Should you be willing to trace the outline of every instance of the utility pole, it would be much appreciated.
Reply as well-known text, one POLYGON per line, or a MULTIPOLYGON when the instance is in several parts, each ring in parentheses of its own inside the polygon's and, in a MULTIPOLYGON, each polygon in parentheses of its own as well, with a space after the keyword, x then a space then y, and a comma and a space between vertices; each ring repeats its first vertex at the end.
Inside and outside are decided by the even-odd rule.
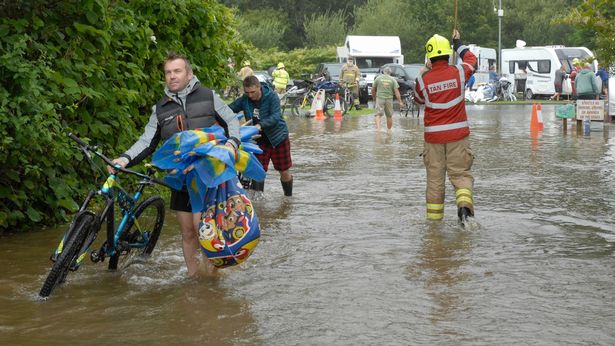
POLYGON ((499 0, 499 8, 497 13, 498 15, 498 71, 497 71, 499 76, 503 75, 502 74, 502 68, 501 47, 501 21, 503 16, 502 1, 503 0, 499 0))

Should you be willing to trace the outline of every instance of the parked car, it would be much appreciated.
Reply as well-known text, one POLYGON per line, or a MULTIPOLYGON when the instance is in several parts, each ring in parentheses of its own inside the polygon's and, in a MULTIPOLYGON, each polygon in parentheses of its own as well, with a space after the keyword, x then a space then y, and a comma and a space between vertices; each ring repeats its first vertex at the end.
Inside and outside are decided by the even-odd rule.
POLYGON ((256 77, 258 78, 261 83, 267 83, 271 85, 273 80, 273 77, 265 70, 257 70, 253 72, 256 77))
POLYGON ((361 104, 367 104, 369 99, 371 99, 371 90, 374 80, 378 73, 379 68, 361 68, 361 74, 362 76, 359 82, 359 99, 361 104))
POLYGON ((411 64, 405 65, 390 63, 391 64, 386 64, 380 67, 378 74, 383 74, 384 68, 389 67, 391 70, 391 76, 395 78, 400 86, 400 93, 405 94, 410 90, 414 89, 415 82, 419 72, 422 65, 420 64, 411 64))
POLYGON ((409 76, 414 82, 419 75, 421 70, 424 66, 424 64, 416 63, 412 64, 405 64, 403 65, 404 69, 409 76))
POLYGON ((325 77, 326 80, 335 82, 339 81, 340 72, 343 65, 342 63, 319 63, 315 71, 310 78, 315 79, 321 77, 325 77))

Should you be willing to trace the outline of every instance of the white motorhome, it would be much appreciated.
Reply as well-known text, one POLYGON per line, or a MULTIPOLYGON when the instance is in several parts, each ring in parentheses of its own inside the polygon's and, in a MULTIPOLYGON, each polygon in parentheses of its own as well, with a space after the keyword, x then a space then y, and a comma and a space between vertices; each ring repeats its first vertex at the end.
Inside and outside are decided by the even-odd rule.
MULTIPOLYGON (((573 65, 572 60, 576 58, 583 60, 594 57, 591 51, 585 47, 545 46, 538 46, 536 47, 525 47, 506 49, 502 49, 502 76, 514 82, 514 91, 524 93, 525 99, 531 99, 539 95, 550 96, 555 93, 554 83, 555 79, 555 73, 563 64, 567 73, 571 73, 573 65)), ((594 72, 597 68, 597 61, 593 58, 594 72)))
POLYGON ((384 64, 391 63, 403 64, 404 57, 401 52, 401 46, 399 36, 362 36, 348 35, 346 39, 343 47, 337 47, 337 55, 338 61, 342 63, 346 62, 346 59, 349 55, 355 59, 355 63, 360 68, 378 68, 384 64))
POLYGON ((337 58, 340 63, 345 63, 349 56, 354 58, 355 63, 361 71, 363 78, 360 83, 360 97, 361 103, 366 103, 371 94, 371 87, 379 68, 383 65, 389 63, 403 64, 404 60, 401 50, 401 44, 398 36, 365 36, 347 35, 344 46, 337 48, 337 58))
POLYGON ((490 83, 489 82, 489 78, 490 66, 496 66, 497 58, 496 50, 493 48, 489 48, 478 46, 474 44, 467 44, 469 49, 477 58, 477 63, 478 67, 474 74, 475 78, 474 84, 472 88, 474 91, 481 83, 486 84, 490 83))

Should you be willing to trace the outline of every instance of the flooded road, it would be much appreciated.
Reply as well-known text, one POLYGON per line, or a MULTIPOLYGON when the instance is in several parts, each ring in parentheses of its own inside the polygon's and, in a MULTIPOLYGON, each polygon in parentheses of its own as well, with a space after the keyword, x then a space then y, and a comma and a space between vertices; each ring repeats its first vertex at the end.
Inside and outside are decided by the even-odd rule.
POLYGON ((529 131, 530 106, 516 105, 468 106, 472 145, 476 158, 474 167, 477 228, 466 230, 457 224, 453 190, 448 182, 444 222, 426 222, 424 206, 425 172, 419 155, 422 150, 422 120, 395 116, 393 133, 374 131, 373 116, 321 121, 307 118, 288 118, 293 150, 294 197, 284 198, 277 172, 269 172, 263 199, 254 201, 264 234, 253 256, 238 268, 226 269, 220 278, 186 279, 175 216, 168 214, 163 233, 152 258, 121 273, 108 273, 104 264, 87 263, 45 302, 35 298, 49 268, 48 256, 63 232, 63 228, 2 237, 0 244, 0 343, 27 345, 72 343, 123 344, 320 345, 380 344, 385 345, 614 345, 615 337, 615 125, 595 123, 590 137, 579 136, 571 126, 564 134, 561 121, 555 119, 553 106, 543 105, 545 130, 533 139, 529 131))

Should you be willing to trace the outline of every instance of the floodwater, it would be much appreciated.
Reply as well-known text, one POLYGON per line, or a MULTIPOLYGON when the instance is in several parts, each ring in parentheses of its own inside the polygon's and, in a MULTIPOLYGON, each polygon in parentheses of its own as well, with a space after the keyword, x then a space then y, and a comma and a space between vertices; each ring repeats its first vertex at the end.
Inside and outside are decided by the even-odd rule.
POLYGON ((241 266, 224 270, 220 278, 186 279, 177 226, 169 212, 160 242, 151 258, 120 273, 109 273, 104 264, 86 263, 44 302, 36 298, 49 267, 48 257, 64 230, 60 228, 0 237, 0 344, 110 344, 331 345, 615 345, 615 142, 613 125, 594 123, 590 137, 579 134, 569 125, 565 134, 560 120, 555 119, 553 106, 543 105, 544 131, 537 136, 529 135, 530 105, 467 106, 472 130, 471 140, 474 153, 476 224, 466 230, 457 224, 453 190, 448 183, 445 216, 442 222, 426 222, 424 207, 425 173, 422 163, 422 119, 395 116, 393 133, 375 132, 372 116, 320 121, 309 118, 288 118, 293 148, 294 197, 284 199, 276 171, 267 177, 264 198, 254 201, 264 234, 253 256, 241 266))

